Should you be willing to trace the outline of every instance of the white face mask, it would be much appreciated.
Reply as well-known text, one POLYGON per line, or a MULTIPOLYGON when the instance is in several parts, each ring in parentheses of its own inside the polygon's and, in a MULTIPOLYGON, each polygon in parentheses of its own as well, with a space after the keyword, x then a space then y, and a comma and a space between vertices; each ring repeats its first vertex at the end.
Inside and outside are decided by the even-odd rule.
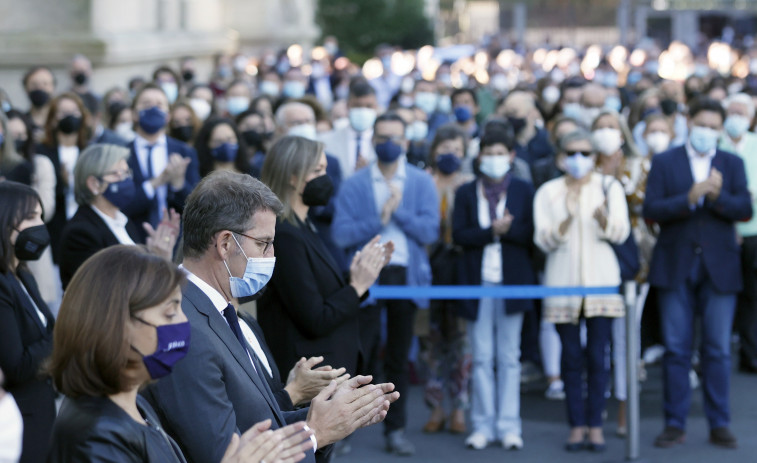
POLYGON ((662 132, 651 132, 645 137, 645 141, 649 149, 652 154, 657 154, 662 152, 666 150, 669 146, 671 141, 671 137, 668 133, 662 132))
POLYGON ((264 80, 260 84, 259 90, 262 94, 274 97, 278 97, 280 90, 279 86, 276 82, 264 80))
POLYGON ((23 431, 23 420, 21 414, 13 397, 10 393, 5 393, 0 400, 0 462, 16 462, 20 459, 22 447, 23 431))
POLYGON ((332 124, 333 124, 333 129, 336 130, 340 130, 346 128, 350 126, 350 119, 347 117, 340 117, 342 118, 335 119, 332 124))
POLYGON ((125 140, 125 141, 130 142, 134 140, 136 134, 133 129, 133 123, 128 121, 116 124, 115 130, 116 134, 125 140))
POLYGON ((377 115, 376 110, 364 107, 356 107, 349 110, 348 116, 350 124, 355 131, 360 132, 367 130, 373 126, 377 115))
POLYGON ((589 156, 585 156, 581 153, 577 153, 566 157, 566 169, 568 174, 575 179, 583 179, 594 167, 594 160, 589 156))
POLYGON ((509 156, 497 155, 487 155, 485 156, 481 156, 479 168, 483 174, 492 179, 500 179, 510 170, 510 160, 509 156))
POLYGON ((287 135, 295 136, 299 136, 311 140, 316 141, 317 137, 317 130, 315 124, 305 123, 307 124, 301 124, 290 128, 287 135))
POLYGON ((611 156, 618 152, 622 145, 622 135, 620 130, 607 127, 609 128, 596 129, 592 134, 592 143, 598 152, 606 156, 611 156))
POLYGON ((548 104, 555 104, 560 98, 560 90, 555 86, 550 86, 545 87, 542 91, 542 97, 544 101, 548 104))
POLYGON ((602 109, 598 107, 582 107, 583 121, 586 127, 590 127, 594 121, 599 115, 602 109))
POLYGON ((411 141, 419 141, 423 140, 427 137, 428 133, 428 126, 426 122, 418 120, 419 121, 415 121, 409 125, 406 130, 406 138, 411 141))
POLYGON ((203 121, 207 119, 211 112, 211 107, 210 103, 203 99, 199 98, 193 98, 189 100, 189 104, 195 113, 198 118, 203 121))

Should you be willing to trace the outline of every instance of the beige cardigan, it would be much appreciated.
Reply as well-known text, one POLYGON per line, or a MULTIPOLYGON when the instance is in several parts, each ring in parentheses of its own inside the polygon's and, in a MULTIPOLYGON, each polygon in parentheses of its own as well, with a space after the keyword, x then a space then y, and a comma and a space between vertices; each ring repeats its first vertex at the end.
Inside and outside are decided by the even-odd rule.
MULTIPOLYGON (((609 243, 622 243, 627 239, 630 229, 627 205, 623 187, 614 178, 593 172, 589 181, 581 187, 574 218, 564 236, 559 233, 559 224, 569 216, 566 201, 568 192, 564 176, 543 184, 535 194, 534 205, 535 244, 546 254, 544 286, 617 286, 621 283, 619 266, 613 250, 609 243), (604 202, 603 185, 607 192, 608 216, 606 229, 602 230, 593 216, 594 212, 604 202)), ((583 302, 584 317, 604 316, 609 317, 619 317, 624 315, 624 303, 621 295, 596 295, 583 298, 579 296, 565 296, 544 298, 544 320, 555 323, 578 323, 583 302)))

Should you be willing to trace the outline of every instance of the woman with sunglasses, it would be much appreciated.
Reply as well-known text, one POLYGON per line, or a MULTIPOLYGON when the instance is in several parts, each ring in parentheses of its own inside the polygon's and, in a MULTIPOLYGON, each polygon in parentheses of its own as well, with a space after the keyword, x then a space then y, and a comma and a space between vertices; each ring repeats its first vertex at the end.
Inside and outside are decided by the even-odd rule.
MULTIPOLYGON (((74 171, 74 196, 79 206, 77 212, 63 228, 60 252, 60 275, 64 290, 76 271, 86 259, 102 249, 117 244, 133 245, 140 243, 137 227, 120 210, 134 199, 136 190, 127 162, 130 153, 128 149, 115 145, 97 144, 89 147, 79 156, 74 171)), ((148 224, 143 225, 148 234, 147 246, 150 251, 170 260, 179 230, 179 215, 172 210, 170 214, 163 214, 164 219, 155 230, 148 224)))
MULTIPOLYGON (((577 130, 563 136, 559 141, 558 165, 566 174, 543 185, 536 193, 534 201, 535 244, 546 253, 544 286, 618 287, 621 282, 620 269, 611 243, 620 244, 627 239, 630 228, 626 199, 621 184, 595 171, 596 156, 589 134, 583 130, 577 130)), ((605 408, 605 396, 609 374, 606 359, 606 351, 610 338, 613 318, 624 316, 624 300, 617 294, 602 295, 546 297, 543 304, 543 319, 555 323, 562 345, 562 375, 565 386, 567 412, 571 431, 565 447, 568 451, 588 450, 600 452, 606 449, 602 427, 602 414, 605 408), (580 323, 585 322, 587 332, 586 349, 581 346, 580 323)))

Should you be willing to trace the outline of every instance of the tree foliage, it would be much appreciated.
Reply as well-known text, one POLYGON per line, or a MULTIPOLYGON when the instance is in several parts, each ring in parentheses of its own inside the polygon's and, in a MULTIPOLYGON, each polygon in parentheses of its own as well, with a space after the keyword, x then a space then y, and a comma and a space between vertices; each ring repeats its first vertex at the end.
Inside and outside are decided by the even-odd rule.
POLYGON ((383 43, 400 46, 404 48, 417 48, 433 42, 433 33, 430 20, 424 15, 424 0, 318 0, 316 15, 316 21, 320 27, 323 36, 333 35, 339 40, 340 46, 348 56, 360 59, 371 56, 376 46, 383 43))

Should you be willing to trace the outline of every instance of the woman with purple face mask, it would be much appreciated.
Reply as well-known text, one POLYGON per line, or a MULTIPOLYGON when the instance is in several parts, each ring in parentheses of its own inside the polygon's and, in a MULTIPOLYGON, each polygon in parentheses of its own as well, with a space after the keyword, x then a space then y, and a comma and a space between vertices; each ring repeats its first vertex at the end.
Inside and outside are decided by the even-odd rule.
MULTIPOLYGON (((93 461, 139 461, 186 462, 181 450, 163 429, 155 411, 138 393, 139 387, 169 374, 190 349, 190 325, 181 308, 181 286, 187 281, 184 272, 167 260, 151 254, 143 247, 118 245, 101 251, 86 262, 75 275, 65 295, 54 334, 53 353, 49 367, 57 389, 66 395, 54 426, 49 462, 93 461)), ((269 432, 271 421, 256 424, 241 437, 233 434, 222 462, 256 462, 290 458, 295 462, 305 457, 304 450, 312 446, 303 422, 269 432)))
MULTIPOLYGON (((610 243, 622 244, 628 236, 630 227, 625 196, 622 186, 613 178, 594 172, 596 157, 589 134, 581 129, 562 136, 559 143, 560 152, 557 162, 567 174, 542 185, 536 193, 534 201, 534 242, 546 255, 544 286, 619 286, 621 282, 620 269, 615 253, 610 243)), ((624 304, 620 294, 585 296, 559 296, 545 298, 543 304, 543 319, 555 323, 562 345, 562 377, 565 384, 566 401, 570 431, 565 447, 567 451, 589 450, 599 452, 606 449, 602 427, 602 416, 605 406, 605 395, 609 373, 606 364, 606 351, 610 338, 613 318, 624 316, 624 304), (581 343, 580 326, 583 321, 587 329, 587 343, 585 351, 581 343), (588 398, 584 399, 584 390, 588 386, 588 398), (588 377, 583 379, 585 364, 588 377)))

